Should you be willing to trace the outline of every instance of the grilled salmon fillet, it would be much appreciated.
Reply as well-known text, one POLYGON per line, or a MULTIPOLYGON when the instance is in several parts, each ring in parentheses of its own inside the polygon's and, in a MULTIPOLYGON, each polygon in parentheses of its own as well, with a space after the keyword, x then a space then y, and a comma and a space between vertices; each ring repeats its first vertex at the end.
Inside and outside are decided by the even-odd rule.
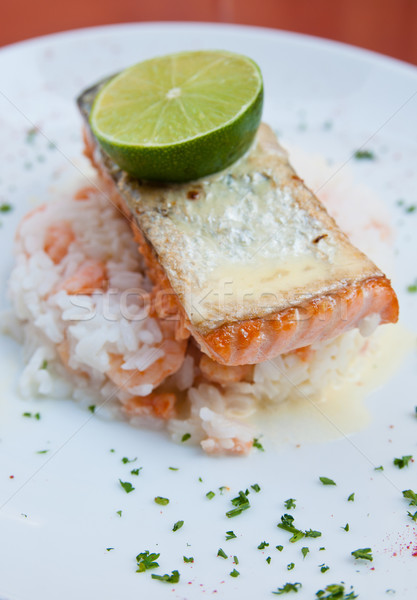
POLYGON ((152 184, 133 179, 119 168, 99 146, 88 125, 89 111, 103 82, 85 91, 77 100, 85 121, 86 152, 97 169, 105 191, 129 219, 156 290, 161 295, 160 309, 178 320, 177 337, 185 337, 191 334, 205 353, 220 364, 229 365, 255 364, 276 356, 335 336, 360 325, 367 316, 381 323, 397 322, 398 317, 398 301, 388 279, 365 255, 352 245, 316 197, 304 184, 289 164, 287 155, 268 126, 262 124, 252 147, 247 154, 226 170, 197 181, 183 184, 152 184))

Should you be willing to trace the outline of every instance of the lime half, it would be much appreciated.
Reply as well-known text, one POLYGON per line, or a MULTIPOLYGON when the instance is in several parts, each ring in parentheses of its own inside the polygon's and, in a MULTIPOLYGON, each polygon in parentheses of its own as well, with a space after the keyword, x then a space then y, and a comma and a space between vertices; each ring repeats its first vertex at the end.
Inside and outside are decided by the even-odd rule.
POLYGON ((94 134, 103 148, 119 166, 133 176, 142 179, 177 182, 193 180, 221 170, 234 162, 249 148, 260 122, 263 102, 263 82, 259 67, 248 57, 224 51, 209 50, 179 53, 151 59, 128 68, 112 79, 97 95, 90 116, 90 124, 94 134))

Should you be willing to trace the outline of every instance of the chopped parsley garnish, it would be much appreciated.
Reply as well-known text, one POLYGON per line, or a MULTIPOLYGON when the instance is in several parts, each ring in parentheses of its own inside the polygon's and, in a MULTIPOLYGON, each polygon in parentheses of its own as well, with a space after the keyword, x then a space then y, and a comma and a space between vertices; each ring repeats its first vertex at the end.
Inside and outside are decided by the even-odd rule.
POLYGON ((400 458, 394 458, 393 463, 396 466, 400 469, 401 469, 409 465, 409 462, 413 460, 413 456, 411 455, 405 455, 407 456, 403 456, 400 458))
POLYGON ((108 551, 114 550, 114 547, 108 547, 107 546, 106 551, 110 552, 108 551))
POLYGON ((172 575, 165 574, 161 576, 161 575, 152 574, 151 577, 154 579, 165 582, 170 583, 178 583, 180 579, 180 575, 178 571, 179 570, 173 570, 171 574, 172 575))
POLYGON ((48 365, 48 361, 45 359, 44 359, 41 365, 40 369, 43 370, 47 369, 48 365))
POLYGON ((182 436, 181 441, 181 442, 185 442, 189 439, 191 438, 191 434, 190 433, 186 433, 182 436))
POLYGON ((227 531, 226 534, 226 541, 232 539, 233 539, 237 537, 233 531, 227 531))
POLYGON ((269 543, 268 543, 264 541, 262 542, 256 547, 260 550, 264 549, 264 548, 269 546, 269 543))
POLYGON ((376 467, 373 469, 376 471, 383 471, 384 469, 385 468, 381 465, 382 466, 376 467))
POLYGON ((328 571, 330 567, 326 565, 323 563, 324 564, 319 565, 321 573, 324 573, 328 571))
POLYGON ((260 486, 256 483, 252 485, 251 484, 251 488, 257 493, 261 491, 261 490, 260 486))
POLYGON ((240 574, 240 572, 235 569, 232 569, 234 570, 230 572, 230 576, 235 578, 239 576, 240 574))
POLYGON ((286 500, 285 499, 284 504, 286 509, 289 510, 293 508, 296 508, 295 500, 296 499, 290 498, 286 500))
POLYGON ((355 499, 355 493, 351 493, 348 498, 347 500, 353 502, 355 499))
POLYGON ((133 458, 135 459, 130 459, 126 457, 123 457, 121 460, 123 464, 131 463, 136 461, 137 459, 137 457, 133 458))
POLYGON ((366 560, 373 561, 372 551, 371 548, 364 548, 362 549, 358 549, 354 551, 351 552, 351 555, 355 557, 354 558, 358 559, 362 559, 366 560))
POLYGON ((180 529, 184 525, 184 521, 182 520, 178 520, 173 526, 172 532, 173 530, 174 532, 180 529))
POLYGON ((410 293, 417 293, 417 284, 412 284, 408 286, 407 287, 407 291, 410 293))
POLYGON ((10 204, 6 203, 2 203, 1 205, 0 203, 0 212, 5 213, 10 212, 12 210, 12 206, 10 204))
POLYGON ((295 527, 293 523, 294 521, 294 517, 288 514, 284 514, 281 518, 281 523, 278 523, 278 527, 288 532, 293 534, 289 541, 293 543, 305 537, 317 538, 321 536, 321 532, 310 529, 303 532, 303 531, 295 527))
POLYGON ((23 417, 32 418, 37 419, 35 420, 40 420, 41 418, 41 416, 39 412, 32 414, 34 413, 28 412, 26 412, 22 414, 23 417))
POLYGON ((238 565, 239 563, 238 557, 236 556, 234 556, 233 559, 235 564, 238 565))
POLYGON ((253 441, 253 447, 254 447, 260 450, 260 451, 264 451, 264 449, 261 443, 260 443, 258 438, 254 438, 253 441))
POLYGON ((336 485, 336 484, 333 480, 326 477, 319 477, 320 480, 323 485, 336 485))
POLYGON ((169 467, 169 470, 174 471, 178 471, 179 469, 180 468, 173 467, 169 467))
POLYGON ((359 160, 362 159, 374 160, 376 158, 375 157, 374 153, 368 150, 357 150, 354 154, 354 158, 359 160))
POLYGON ((416 211, 417 210, 417 206, 415 205, 410 205, 406 208, 406 212, 408 213, 412 213, 416 211))
POLYGON ((221 547, 220 549, 219 547, 217 555, 219 557, 223 557, 221 558, 227 559, 227 555, 226 554, 221 547))
POLYGON ((307 547, 303 547, 301 550, 301 551, 304 559, 306 557, 309 552, 309 548, 307 547))
POLYGON ((45 454, 49 452, 48 448, 43 450, 38 451, 35 453, 40 454, 45 454))
POLYGON ((237 497, 233 498, 231 501, 235 508, 230 510, 231 511, 226 512, 226 517, 231 518, 239 515, 245 510, 250 509, 250 503, 247 497, 248 491, 247 492, 240 491, 237 497))
POLYGON ((296 592, 297 594, 299 590, 302 586, 302 584, 298 582, 294 583, 286 583, 283 587, 279 588, 277 588, 277 591, 272 591, 272 594, 279 595, 291 592, 296 592))
POLYGON ((89 407, 88 405, 88 410, 93 414, 94 414, 96 409, 96 405, 90 405, 89 407))
POLYGON ((358 597, 353 590, 348 594, 345 591, 344 585, 340 584, 330 584, 324 590, 320 590, 316 593, 316 597, 322 600, 353 600, 358 597))
POLYGON ((212 491, 208 491, 210 492, 206 493, 206 497, 211 500, 212 499, 215 497, 215 493, 212 491))
POLYGON ((294 569, 295 565, 296 564, 292 562, 287 565, 287 570, 289 571, 294 569))
POLYGON ((110 449, 110 451, 111 453, 115 453, 115 449, 110 449))
POLYGON ((119 482, 121 486, 125 491, 126 493, 130 493, 131 492, 135 489, 130 482, 124 482, 120 479, 119 478, 119 482))
POLYGON ((117 513, 115 514, 119 515, 120 518, 122 515, 122 510, 119 510, 115 512, 117 513))
POLYGON ((147 549, 147 551, 140 553, 136 556, 137 566, 138 567, 136 571, 138 573, 140 573, 150 569, 153 569, 159 567, 159 565, 156 561, 159 557, 161 553, 150 553, 147 549))
POLYGON ((133 475, 138 476, 140 472, 142 469, 142 467, 137 468, 133 469, 129 472, 133 475))
POLYGON ((194 557, 189 557, 183 556, 184 563, 194 563, 194 557))
POLYGON ((276 548, 278 551, 282 552, 283 548, 283 545, 277 545, 276 548))
POLYGON ((271 557, 269 556, 266 558, 266 561, 269 565, 271 562, 271 557))
POLYGON ((417 493, 415 492, 410 489, 411 490, 404 490, 402 493, 404 498, 409 499, 410 499, 410 504, 408 505, 413 506, 411 505, 417 506, 417 493))
POLYGON ((154 502, 160 505, 165 505, 169 504, 169 499, 162 497, 158 496, 154 498, 154 502))
POLYGON ((349 523, 345 523, 347 524, 343 527, 341 528, 344 529, 347 533, 349 530, 349 523))
POLYGON ((407 513, 410 518, 415 522, 417 522, 417 510, 413 515, 409 510, 407 513))
POLYGON ((320 546, 319 551, 324 551, 327 549, 325 547, 321 547, 320 546))
POLYGON ((226 486, 221 486, 217 489, 219 489, 220 495, 223 495, 224 490, 228 490, 229 488, 226 486))

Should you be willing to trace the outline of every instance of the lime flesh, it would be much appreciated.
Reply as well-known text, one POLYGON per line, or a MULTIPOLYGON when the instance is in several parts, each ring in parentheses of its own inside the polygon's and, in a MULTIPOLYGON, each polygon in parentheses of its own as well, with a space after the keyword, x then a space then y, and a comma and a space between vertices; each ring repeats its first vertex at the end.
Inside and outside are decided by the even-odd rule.
POLYGON ((212 50, 179 53, 151 59, 130 67, 115 77, 98 93, 90 115, 91 128, 102 147, 119 166, 133 176, 141 179, 178 182, 193 180, 221 170, 233 163, 249 148, 260 122, 263 102, 263 84, 260 69, 250 58, 229 52, 212 50))

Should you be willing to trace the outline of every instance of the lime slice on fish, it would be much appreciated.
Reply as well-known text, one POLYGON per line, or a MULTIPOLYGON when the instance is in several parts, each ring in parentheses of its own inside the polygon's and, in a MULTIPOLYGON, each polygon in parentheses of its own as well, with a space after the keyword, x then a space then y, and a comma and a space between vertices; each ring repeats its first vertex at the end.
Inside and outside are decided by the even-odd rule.
POLYGON ((222 170, 237 160, 249 148, 260 122, 263 102, 263 85, 261 72, 256 63, 248 57, 225 51, 210 50, 185 52, 150 59, 126 69, 106 84, 96 97, 90 116, 91 128, 102 147, 119 166, 133 176, 141 179, 178 182, 192 180, 222 170))

